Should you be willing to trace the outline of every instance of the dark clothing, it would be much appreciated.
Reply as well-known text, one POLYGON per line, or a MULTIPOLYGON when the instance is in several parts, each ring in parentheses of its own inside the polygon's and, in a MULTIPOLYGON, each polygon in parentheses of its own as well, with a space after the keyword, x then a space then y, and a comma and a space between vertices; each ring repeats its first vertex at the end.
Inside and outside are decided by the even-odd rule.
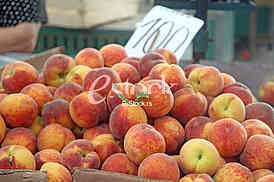
POLYGON ((47 23, 47 16, 45 6, 45 0, 0 0, 0 27, 6 27, 15 26, 20 23, 27 22, 40 22, 43 24, 47 23))

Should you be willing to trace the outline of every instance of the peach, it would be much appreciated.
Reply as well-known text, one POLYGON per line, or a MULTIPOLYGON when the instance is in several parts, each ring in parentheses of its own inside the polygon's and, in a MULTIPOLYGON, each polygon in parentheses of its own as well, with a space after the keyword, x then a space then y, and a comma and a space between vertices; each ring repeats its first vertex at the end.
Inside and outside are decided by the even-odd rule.
POLYGON ((273 106, 272 108, 269 104, 262 102, 256 102, 251 104, 250 104, 246 106, 246 119, 257 119, 262 121, 266 123, 272 130, 273 133, 274 131, 274 111, 273 106))
POLYGON ((33 155, 26 147, 17 145, 10 145, 8 146, 2 147, 0 150, 0 169, 23 169, 34 170, 36 169, 35 158, 33 155))
POLYGON ((252 173, 248 168, 239 163, 232 162, 226 164, 220 169, 217 172, 214 176, 214 178, 215 182, 253 182, 254 180, 252 173))
POLYGON ((6 124, 11 127, 27 127, 31 125, 38 115, 38 108, 37 104, 33 98, 27 95, 20 93, 16 93, 18 94, 10 94, 3 99, 0 103, 0 113, 5 119, 6 124))
POLYGON ((102 163, 110 156, 115 153, 120 153, 121 151, 121 149, 117 142, 115 141, 114 137, 110 134, 103 134, 99 135, 93 139, 92 143, 94 147, 95 152, 99 155, 100 161, 102 163))
POLYGON ((4 69, 2 73, 1 74, 1 79, 2 85, 5 91, 9 93, 18 93, 26 86, 30 84, 38 82, 38 76, 39 76, 38 72, 33 66, 28 63, 21 61, 15 61, 11 63, 10 63, 4 67, 4 69))
POLYGON ((171 115, 178 119, 181 123, 186 124, 189 120, 193 118, 193 117, 202 116, 206 114, 207 108, 208 106, 206 97, 201 93, 191 88, 183 88, 179 90, 174 94, 174 99, 175 101, 174 106, 171 111, 171 115))
POLYGON ((98 154, 94 151, 94 147, 92 143, 87 140, 83 139, 78 139, 70 143, 63 149, 61 154, 62 158, 62 163, 72 171, 74 167, 79 167, 93 169, 98 169, 100 165, 100 160, 98 154))
POLYGON ((40 151, 46 149, 54 149, 58 151, 61 151, 63 148, 65 144, 65 140, 66 134, 65 136, 64 128, 60 125, 55 123, 47 125, 45 128, 43 128, 38 136, 37 141, 37 146, 39 150, 40 151))
POLYGON ((70 72, 66 75, 65 80, 65 82, 72 82, 77 84, 82 87, 83 81, 88 72, 92 69, 87 66, 82 65, 78 65, 74 67, 70 70, 70 72))
POLYGON ((274 81, 266 81, 268 82, 263 82, 260 86, 258 91, 258 95, 260 100, 272 105, 273 107, 274 105, 274 97, 273 99, 274 91, 274 81))
POLYGON ((48 162, 44 164, 43 164, 40 170, 40 171, 44 171, 47 172, 48 178, 49 181, 52 182, 61 182, 59 181, 66 182, 72 182, 72 177, 68 169, 66 168, 62 165, 58 163, 54 162, 48 162))
POLYGON ((257 180, 259 181, 256 182, 273 182, 274 180, 274 175, 269 175, 265 176, 257 180))
POLYGON ((143 78, 149 75, 149 73, 154 66, 161 63, 167 63, 166 59, 165 58, 165 57, 158 53, 154 52, 150 52, 148 53, 147 53, 141 58, 140 63, 140 69, 141 77, 143 78))
POLYGON ((192 64, 185 66, 183 70, 184 70, 186 78, 189 78, 190 73, 195 69, 201 67, 205 66, 206 65, 196 64, 192 64))
POLYGON ((28 85, 21 90, 21 93, 28 95, 34 99, 37 104, 38 108, 38 113, 41 113, 43 106, 48 102, 52 101, 53 99, 53 97, 49 90, 45 85, 38 83, 35 83, 28 85))
POLYGON ((71 70, 76 65, 74 60, 72 57, 62 54, 57 54, 49 57, 46 61, 43 68, 43 72, 45 79, 47 85, 50 86, 58 87, 62 85, 65 81, 65 78, 66 76, 71 70))
POLYGON ((249 89, 246 89, 241 87, 233 86, 235 87, 229 86, 231 87, 224 88, 223 93, 231 93, 236 95, 242 100, 245 105, 247 105, 253 102, 253 95, 249 89))
POLYGON ((40 72, 38 76, 38 81, 36 82, 44 85, 46 85, 46 83, 43 72, 40 72))
POLYGON ((113 64, 112 69, 117 72, 121 80, 121 82, 127 82, 135 84, 135 83, 139 82, 141 78, 140 79, 140 75, 139 73, 136 69, 136 68, 129 64, 125 63, 118 63, 114 65, 113 64))
POLYGON ((86 128, 90 128, 96 126, 99 122, 99 121, 103 119, 106 109, 107 111, 107 107, 105 101, 105 100, 101 95, 94 92, 83 92, 77 96, 70 102, 70 106, 69 107, 70 114, 73 120, 79 127, 86 128))
POLYGON ((137 175, 137 167, 134 163, 130 161, 126 154, 122 153, 115 153, 107 158, 103 164, 101 168, 101 170, 111 172, 122 173, 130 175, 137 175))
POLYGON ((268 125, 261 121, 257 119, 251 119, 247 120, 242 123, 245 128, 247 132, 248 139, 252 136, 258 134, 263 134, 269 136, 274 137, 273 133, 271 129, 268 125))
POLYGON ((150 80, 150 77, 148 76, 144 77, 135 85, 141 85, 147 81, 150 80))
POLYGON ((207 174, 189 174, 185 176, 178 181, 181 182, 194 182, 196 181, 199 182, 197 181, 201 182, 199 181, 204 182, 214 182, 214 181, 211 176, 210 176, 207 174))
POLYGON ((18 128, 11 129, 7 134, 1 145, 1 147, 3 147, 9 145, 20 145, 25 147, 30 150, 33 154, 36 152, 36 137, 32 131, 30 129, 21 127, 16 127, 18 128))
POLYGON ((135 67, 139 74, 140 74, 140 58, 138 57, 128 57, 124 58, 121 62, 122 63, 126 63, 131 65, 135 67))
POLYGON ((65 138, 64 142, 64 146, 65 146, 76 139, 75 135, 73 133, 70 129, 66 128, 62 128, 64 129, 65 138))
POLYGON ((177 182, 179 180, 180 176, 180 171, 177 162, 174 158, 163 153, 154 153, 144 159, 138 168, 138 176, 146 178, 148 178, 166 180, 177 182))
POLYGON ((86 76, 83 83, 83 87, 84 91, 91 91, 96 92, 104 96, 106 96, 109 92, 111 89, 113 84, 121 82, 121 80, 118 73, 111 68, 105 67, 103 68, 97 68, 90 71, 86 76))
POLYGON ((177 162, 177 164, 180 170, 180 174, 182 174, 179 176, 183 176, 183 167, 182 162, 180 158, 180 157, 179 153, 178 155, 172 155, 172 156, 177 162))
POLYGON ((254 179, 255 182, 262 177, 269 175, 274 175, 274 174, 271 170, 267 169, 257 169, 259 170, 255 170, 252 172, 254 179))
POLYGON ((227 119, 222 119, 217 121, 213 123, 211 128, 208 134, 208 140, 213 143, 218 150, 222 157, 231 157, 239 155, 242 151, 247 141, 247 133, 243 125, 237 121, 233 119, 229 118, 225 118, 227 119))
POLYGON ((158 118, 154 120, 154 128, 158 131, 164 136, 166 144, 166 153, 169 154, 174 154, 178 153, 184 141, 185 136, 185 132, 183 127, 179 121, 172 117, 168 116, 163 116, 165 117, 158 118))
POLYGON ((46 163, 48 162, 52 162, 61 163, 61 156, 60 152, 56 151, 58 150, 50 149, 46 149, 36 153, 35 156, 36 166, 36 170, 40 170, 41 166, 46 163))
POLYGON ((77 65, 84 65, 89 67, 90 68, 97 68, 104 67, 104 59, 102 54, 101 53, 101 52, 94 48, 85 48, 81 50, 76 54, 75 61, 77 65))
POLYGON ((195 138, 207 139, 208 138, 208 134, 211 127, 212 127, 213 121, 209 118, 205 116, 198 116, 193 118, 189 121, 188 121, 185 127, 185 132, 186 140, 189 140, 195 138))
POLYGON ((269 136, 263 135, 255 135, 249 138, 243 151, 240 156, 240 162, 247 167, 252 170, 263 169, 268 169, 273 170, 274 166, 274 138, 269 136))
POLYGON ((165 140, 161 133, 156 130, 155 128, 148 124, 137 124, 130 128, 126 134, 124 140, 124 149, 130 160, 134 162, 136 165, 140 165, 141 162, 147 157, 154 153, 164 153, 166 150, 166 145, 165 140))
POLYGON ((100 50, 100 51, 102 55, 104 60, 104 64, 106 67, 110 67, 120 62, 127 57, 127 53, 125 49, 122 45, 116 44, 106 44, 108 45, 104 45, 100 50))
POLYGON ((215 121, 221 119, 227 118, 231 118, 236 120, 240 122, 242 122, 245 120, 246 114, 246 109, 244 104, 240 98, 237 95, 229 93, 225 93, 218 96, 213 100, 209 106, 208 113, 210 118, 215 121))
POLYGON ((51 86, 47 86, 51 94, 54 96, 55 92, 57 89, 56 87, 51 86))
POLYGON ((82 91, 82 87, 77 84, 73 82, 68 82, 61 85, 61 86, 57 88, 54 94, 54 99, 63 99, 67 101, 67 102, 71 102, 71 101, 75 96, 79 95, 82 91))
POLYGON ((136 99, 137 94, 137 90, 135 86, 131 83, 125 82, 121 83, 117 83, 113 85, 111 90, 110 91, 107 96, 107 103, 109 111, 112 111, 115 107, 123 102, 120 94, 128 100, 132 102, 136 99))
POLYGON ((137 124, 146 123, 148 121, 146 113, 142 107, 137 105, 121 104, 116 107, 115 108, 111 113, 109 121, 110 130, 111 130, 113 136, 118 139, 123 139, 128 130, 133 126, 137 124))
POLYGON ((154 66, 151 70, 149 74, 149 78, 151 79, 162 80, 166 82, 170 87, 171 91, 174 93, 185 86, 187 80, 184 73, 183 69, 178 65, 173 64, 169 65, 168 63, 162 63, 154 66))
POLYGON ((83 138, 89 140, 91 142, 98 136, 102 134, 111 134, 111 131, 108 124, 103 123, 101 124, 96 126, 85 130, 84 135, 83 133, 83 138))
POLYGON ((245 89, 249 89, 248 86, 247 86, 241 82, 235 81, 237 82, 229 84, 224 88, 235 87, 240 87, 245 89))
POLYGON ((1 93, 0 96, 0 102, 9 94, 3 93, 1 93))
POLYGON ((202 93, 207 96, 216 96, 222 92, 224 87, 224 81, 222 76, 220 72, 216 67, 210 66, 202 66, 204 67, 199 67, 195 69, 190 73, 189 78, 188 78, 193 87, 198 90, 202 93))
POLYGON ((0 114, 0 144, 6 135, 7 130, 5 122, 2 116, 0 114))
POLYGON ((43 129, 43 125, 44 126, 42 118, 39 116, 37 116, 35 120, 32 124, 33 125, 29 126, 29 130, 30 128, 35 135, 37 137, 42 129, 43 129))
POLYGON ((148 97, 143 97, 139 99, 140 103, 146 112, 148 116, 148 117, 155 118, 167 115, 171 110, 173 108, 174 102, 174 97, 167 83, 161 80, 150 80, 148 81, 147 81, 143 84, 137 86, 137 91, 146 95, 148 97))
POLYGON ((74 127, 74 123, 70 115, 69 108, 69 103, 66 101, 62 99, 56 99, 52 101, 45 104, 41 113, 44 124, 44 125, 48 125, 53 123, 57 123, 63 126, 64 127, 71 129, 74 127))
POLYGON ((235 78, 231 75, 227 73, 221 73, 222 76, 224 81, 224 87, 225 87, 231 84, 236 83, 236 82, 235 78))
POLYGON ((159 48, 152 51, 155 52, 159 53, 163 56, 164 56, 168 64, 178 64, 178 60, 175 54, 171 51, 165 48, 159 48))
POLYGON ((211 175, 215 174, 215 173, 220 166, 220 156, 218 151, 214 145, 210 142, 204 139, 192 139, 184 143, 184 144, 180 150, 180 156, 182 163, 183 171, 185 174, 196 173, 205 173, 211 175))

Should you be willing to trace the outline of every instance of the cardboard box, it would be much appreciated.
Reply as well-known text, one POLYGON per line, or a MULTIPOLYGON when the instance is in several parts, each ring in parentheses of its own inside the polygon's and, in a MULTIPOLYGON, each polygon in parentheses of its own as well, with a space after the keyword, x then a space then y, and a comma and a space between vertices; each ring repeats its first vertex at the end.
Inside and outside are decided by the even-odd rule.
POLYGON ((47 173, 45 172, 36 171, 26 170, 0 170, 0 182, 48 182, 48 180, 47 173))

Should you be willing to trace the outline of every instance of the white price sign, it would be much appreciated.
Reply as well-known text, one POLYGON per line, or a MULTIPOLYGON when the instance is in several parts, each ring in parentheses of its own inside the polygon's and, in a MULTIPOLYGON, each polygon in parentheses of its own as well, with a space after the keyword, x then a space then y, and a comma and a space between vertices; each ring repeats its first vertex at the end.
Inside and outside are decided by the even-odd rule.
POLYGON ((204 23, 203 21, 190 15, 184 14, 171 9, 160 6, 155 6, 144 18, 137 28, 134 33, 129 40, 125 47, 128 54, 130 56, 142 57, 147 51, 159 48, 166 48, 175 53, 178 59, 182 56, 186 49, 189 45, 194 37, 202 27, 204 23))

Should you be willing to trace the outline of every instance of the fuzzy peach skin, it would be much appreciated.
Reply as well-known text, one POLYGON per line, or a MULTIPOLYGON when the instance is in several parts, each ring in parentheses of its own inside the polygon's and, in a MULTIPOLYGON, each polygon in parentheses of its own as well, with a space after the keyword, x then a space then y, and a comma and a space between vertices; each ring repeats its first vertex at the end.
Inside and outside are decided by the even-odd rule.
POLYGON ((74 60, 72 57, 62 54, 57 54, 48 58, 44 65, 43 70, 44 77, 47 85, 50 86, 58 87, 62 85, 65 81, 65 78, 66 76, 71 70, 76 65, 74 60))
POLYGON ((65 138, 64 142, 64 146, 65 146, 76 139, 76 138, 74 134, 71 130, 67 128, 63 128, 64 130, 65 138))
POLYGON ((208 134, 211 127, 212 127, 213 121, 209 118, 205 116, 199 116, 192 118, 185 126, 185 132, 186 140, 189 140, 195 138, 207 139, 208 138, 208 134))
POLYGON ((180 182, 214 182, 213 178, 209 175, 207 174, 189 174, 185 176, 178 181, 180 182))
POLYGON ((160 63, 162 64, 158 64, 153 67, 148 75, 150 79, 157 79, 165 81, 170 87, 171 91, 174 93, 185 86, 187 81, 183 70, 179 65, 164 63, 160 63))
POLYGON ((99 155, 100 161, 102 163, 110 156, 115 153, 120 153, 121 151, 121 149, 117 141, 115 141, 114 137, 110 134, 102 134, 95 137, 95 138, 92 142, 92 143, 94 147, 95 152, 99 155))
POLYGON ((180 170, 180 176, 184 176, 183 172, 183 168, 181 158, 180 160, 180 155, 179 154, 177 155, 171 155, 171 157, 173 157, 177 162, 177 164, 180 170))
POLYGON ((90 128, 96 126, 103 118, 107 110, 107 108, 105 100, 101 95, 94 92, 82 92, 82 93, 75 97, 70 103, 69 109, 70 113, 71 116, 73 120, 79 127, 86 128, 90 128))
POLYGON ((74 128, 75 125, 70 115, 69 107, 69 103, 66 101, 62 99, 54 99, 54 100, 47 103, 44 106, 41 114, 43 122, 45 126, 53 123, 57 123, 63 126, 64 127, 71 129, 74 128))
POLYGON ((129 129, 125 136, 124 143, 124 149, 130 160, 134 162, 136 165, 140 165, 140 164, 145 158, 154 153, 164 153, 166 150, 166 143, 164 138, 161 133, 156 130, 155 128, 148 124, 138 124, 136 125, 135 125, 129 129))
POLYGON ((4 120, 2 116, 0 114, 0 143, 1 143, 5 136, 7 131, 7 128, 4 120))
POLYGON ((253 97, 254 97, 251 91, 248 89, 243 88, 235 86, 233 88, 232 86, 230 87, 224 88, 223 93, 231 93, 236 95, 242 100, 245 105, 247 105, 253 103, 253 97))
POLYGON ((160 55, 164 56, 168 64, 178 64, 178 60, 175 54, 171 51, 165 48, 158 48, 160 49, 156 49, 151 52, 156 52, 162 54, 160 55))
POLYGON ((140 74, 140 59, 142 58, 136 57, 128 57, 124 58, 121 62, 122 63, 126 63, 131 65, 135 67, 139 74, 140 74))
POLYGON ((189 78, 190 73, 195 69, 201 67, 202 67, 206 65, 198 64, 192 64, 188 65, 183 68, 185 73, 186 78, 189 78))
POLYGON ((0 103, 0 113, 5 120, 6 124, 10 127, 27 127, 31 125, 38 115, 38 108, 37 104, 33 98, 27 95, 20 93, 16 93, 18 94, 10 94, 3 99, 0 103))
POLYGON ((161 117, 166 115, 170 112, 174 105, 174 97, 167 83, 161 80, 150 80, 145 82, 141 85, 137 85, 137 91, 142 93, 146 93, 148 97, 144 99, 144 97, 140 99, 140 103, 146 112, 148 117, 154 118, 161 117))
POLYGON ((137 94, 137 90, 135 85, 131 83, 126 82, 120 83, 113 84, 113 86, 109 93, 108 92, 107 99, 107 105, 110 112, 118 105, 123 103, 121 96, 118 94, 121 94, 127 99, 131 102, 133 102, 136 98, 137 94))
POLYGON ((182 147, 179 154, 180 154, 180 158, 182 162, 183 171, 185 174, 196 173, 205 173, 211 175, 215 174, 215 173, 219 167, 220 163, 220 156, 218 151, 214 145, 210 142, 204 139, 192 139, 188 141, 187 141, 182 147))
POLYGON ((61 163, 61 153, 56 150, 52 149, 46 149, 36 153, 35 156, 36 166, 36 170, 40 170, 41 166, 46 163, 48 162, 52 162, 61 163))
POLYGON ((121 80, 118 73, 111 68, 105 67, 104 68, 100 68, 92 69, 86 76, 83 82, 83 84, 82 86, 84 91, 91 91, 96 92, 104 96, 108 96, 107 95, 111 89, 113 84, 122 82, 121 81, 121 80))
POLYGON ((96 137, 102 134, 111 134, 111 131, 108 124, 104 123, 101 124, 91 128, 86 129, 83 135, 83 138, 88 140, 92 142, 96 137))
POLYGON ((181 123, 177 120, 174 118, 170 116, 163 116, 165 117, 158 118, 154 120, 154 128, 158 131, 164 136, 166 144, 166 153, 169 154, 177 154, 179 151, 184 141, 185 136, 185 132, 183 127, 181 123))
POLYGON ((18 128, 11 129, 7 134, 1 145, 1 147, 3 147, 9 145, 20 145, 25 147, 31 151, 34 154, 36 151, 37 146, 36 145, 36 137, 32 131, 30 129, 21 127, 16 127, 18 128))
POLYGON ((213 143, 218 150, 222 157, 231 157, 236 156, 240 154, 244 148, 247 141, 247 133, 243 125, 237 121, 230 118, 226 118, 226 119, 217 120, 217 121, 213 123, 211 128, 208 134, 208 140, 213 143))
POLYGON ((103 164, 101 168, 101 170, 110 172, 121 173, 131 175, 137 175, 137 167, 133 162, 129 160, 128 156, 124 153, 115 153, 107 158, 103 164))
POLYGON ((58 87, 54 93, 54 99, 63 99, 67 101, 67 102, 71 102, 74 97, 78 95, 82 92, 82 87, 79 85, 73 82, 68 82, 63 84, 59 87, 58 87))
POLYGON ((235 78, 231 75, 227 73, 221 73, 222 76, 224 81, 224 87, 225 87, 231 84, 236 83, 236 82, 235 78))
POLYGON ((65 82, 72 82, 77 84, 81 86, 82 86, 83 81, 88 72, 92 70, 88 66, 80 65, 76 65, 75 67, 71 69, 69 73, 67 74, 65 78, 65 82))
POLYGON ((178 119, 181 123, 186 124, 189 120, 193 118, 193 117, 202 116, 206 114, 207 108, 208 106, 206 97, 201 93, 199 91, 195 90, 192 88, 183 88, 179 90, 174 94, 174 99, 175 101, 174 106, 171 111, 171 115, 178 119))
POLYGON ((256 170, 252 171, 252 172, 254 179, 255 182, 262 177, 269 175, 274 175, 274 174, 271 170, 267 169, 260 169, 256 170))
POLYGON ((38 76, 39 76, 38 72, 33 66, 28 63, 21 61, 15 61, 11 63, 10 63, 4 67, 4 69, 2 73, 1 74, 1 79, 2 85, 6 93, 18 93, 26 86, 30 84, 38 82, 38 76))
POLYGON ((34 170, 36 169, 35 158, 33 155, 26 147, 17 145, 10 145, 8 146, 2 147, 0 150, 0 169, 25 169, 34 170))
POLYGON ((254 179, 252 173, 248 168, 243 165, 239 163, 238 163, 233 162, 225 164, 221 169, 220 168, 214 176, 214 178, 215 182, 254 182, 254 179))
POLYGON ((97 68, 104 67, 104 60, 103 56, 100 51, 94 48, 85 48, 81 50, 80 50, 75 57, 75 61, 77 65, 84 65, 89 67, 90 68, 97 68))
POLYGON ((266 176, 265 176, 257 180, 257 182, 273 182, 274 180, 274 175, 268 175, 266 176))
POLYGON ((240 122, 242 122, 245 120, 246 116, 246 109, 244 104, 240 98, 237 95, 229 93, 225 93, 218 96, 213 100, 209 106, 208 113, 210 118, 214 121, 221 119, 227 118, 231 118, 240 122))
POLYGON ((44 127, 42 118, 39 116, 37 116, 35 120, 32 124, 32 125, 28 127, 28 128, 32 130, 33 134, 34 133, 36 137, 38 136, 40 132, 43 128, 44 127))
POLYGON ((121 80, 121 82, 127 82, 135 84, 135 83, 139 82, 141 78, 140 74, 136 69, 135 67, 127 63, 118 63, 114 65, 113 64, 112 69, 117 72, 121 80))
POLYGON ((190 73, 189 78, 188 78, 193 87, 198 90, 202 93, 207 96, 215 96, 219 94, 223 91, 224 85, 224 81, 222 76, 220 72, 216 67, 210 66, 205 66, 203 67, 199 67, 195 69, 190 73))
POLYGON ((54 123, 48 125, 44 128, 43 128, 38 136, 37 141, 37 146, 39 150, 40 151, 46 149, 54 149, 58 151, 61 151, 63 148, 65 144, 65 140, 66 134, 65 136, 64 128, 59 124, 54 123))
POLYGON ((48 162, 44 164, 43 164, 40 170, 40 171, 44 171, 47 172, 48 176, 48 180, 51 182, 72 182, 72 178, 71 174, 67 168, 60 164, 55 162, 48 162))
POLYGON ((154 153, 144 159, 138 168, 138 176, 146 178, 156 179, 167 180, 176 182, 179 180, 180 176, 180 171, 177 162, 174 158, 163 153, 154 153))
POLYGON ((274 138, 269 136, 263 135, 255 135, 249 138, 243 151, 240 156, 240 162, 247 167, 252 170, 263 169, 268 169, 273 170, 274 168, 274 138))
POLYGON ((126 51, 124 47, 122 45, 116 44, 108 44, 104 46, 100 49, 100 51, 102 55, 104 60, 104 64, 106 67, 110 67, 120 62, 128 56, 126 51))
POLYGON ((53 99, 53 97, 49 90, 45 85, 38 83, 35 83, 28 85, 21 90, 21 93, 28 95, 34 99, 37 104, 38 108, 38 113, 41 113, 43 106, 48 102, 52 101, 53 99))
POLYGON ((147 117, 146 113, 142 107, 137 105, 121 104, 120 104, 111 112, 109 122, 109 126, 113 136, 118 139, 123 139, 129 129, 130 128, 136 124, 147 123, 148 120, 147 117))
POLYGON ((274 91, 274 81, 266 81, 268 82, 263 82, 260 86, 258 90, 258 95, 260 100, 267 103, 272 105, 273 107, 274 105, 274 97, 273 99, 274 91))
POLYGON ((248 139, 252 136, 258 134, 263 134, 269 136, 274 137, 273 133, 270 127, 265 123, 264 122, 257 119, 251 119, 247 120, 242 123, 245 128, 247 132, 248 139))
POLYGON ((87 140, 83 139, 79 139, 74 141, 73 141, 66 146, 61 152, 62 162, 71 171, 74 169, 72 168, 79 167, 93 169, 98 169, 100 165, 100 160, 98 154, 94 151, 94 147, 92 143, 87 140))

